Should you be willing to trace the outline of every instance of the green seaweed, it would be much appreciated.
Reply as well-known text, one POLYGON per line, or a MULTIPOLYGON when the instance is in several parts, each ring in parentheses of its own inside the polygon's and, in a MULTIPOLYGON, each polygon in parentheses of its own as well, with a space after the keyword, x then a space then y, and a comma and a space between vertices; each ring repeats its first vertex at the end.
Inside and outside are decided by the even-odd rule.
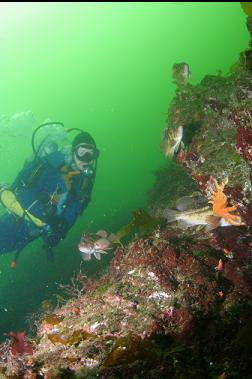
POLYGON ((121 240, 125 237, 129 235, 133 231, 138 228, 140 236, 146 236, 151 233, 157 228, 157 227, 162 225, 162 220, 158 218, 155 218, 151 216, 143 209, 137 209, 133 214, 133 218, 130 223, 124 226, 118 231, 117 231, 115 235, 115 240, 114 238, 113 243, 117 243, 121 244, 121 240))

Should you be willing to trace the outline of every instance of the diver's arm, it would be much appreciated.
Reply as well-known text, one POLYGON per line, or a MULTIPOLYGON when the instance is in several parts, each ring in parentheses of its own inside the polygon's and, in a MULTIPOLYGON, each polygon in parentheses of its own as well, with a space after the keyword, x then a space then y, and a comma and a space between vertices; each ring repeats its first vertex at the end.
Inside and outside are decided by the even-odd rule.
POLYGON ((43 239, 46 247, 51 248, 56 246, 59 242, 65 238, 67 233, 70 228, 69 224, 66 221, 62 216, 58 216, 56 215, 51 217, 47 225, 44 229, 44 232, 42 236, 43 239))
MULTIPOLYGON (((60 206, 56 215, 52 216, 48 222, 48 231, 47 236, 48 244, 52 247, 56 246, 60 241, 60 240, 64 239, 76 220, 83 212, 87 207, 91 199, 91 194, 93 186, 93 180, 89 180, 84 189, 80 183, 76 183, 71 192, 63 202, 59 201, 60 206)), ((63 193, 62 198, 66 195, 63 193)))
POLYGON ((70 205, 64 211, 61 215, 57 215, 51 216, 47 226, 44 233, 43 238, 46 246, 51 248, 57 246, 60 241, 64 239, 80 213, 80 209, 79 205, 75 202, 70 205))
POLYGON ((57 214, 53 215, 49 218, 47 222, 48 224, 45 229, 45 232, 43 236, 44 241, 47 246, 54 247, 62 240, 65 238, 68 232, 76 220, 78 216, 82 213, 83 209, 83 204, 76 200, 77 201, 73 201, 65 207, 61 214, 57 214))

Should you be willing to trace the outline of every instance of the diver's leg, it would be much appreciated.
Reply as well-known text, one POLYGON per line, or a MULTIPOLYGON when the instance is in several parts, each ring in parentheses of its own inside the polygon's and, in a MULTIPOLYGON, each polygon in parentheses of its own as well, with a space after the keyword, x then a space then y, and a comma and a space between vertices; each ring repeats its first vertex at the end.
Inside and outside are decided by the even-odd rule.
POLYGON ((17 250, 26 245, 30 240, 30 231, 26 221, 22 219, 18 219, 11 214, 6 213, 0 217, 0 254, 2 254, 17 250))

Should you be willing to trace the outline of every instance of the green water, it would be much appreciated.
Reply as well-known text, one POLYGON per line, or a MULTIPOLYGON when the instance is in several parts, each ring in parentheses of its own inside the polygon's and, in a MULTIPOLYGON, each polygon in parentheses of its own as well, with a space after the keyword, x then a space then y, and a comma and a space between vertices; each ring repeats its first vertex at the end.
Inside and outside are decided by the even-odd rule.
MULTIPOLYGON (((49 264, 41 247, 41 241, 37 241, 24 251, 14 271, 9 266, 14 253, 0 257, 0 339, 4 337, 2 333, 26 327, 24 319, 29 313, 37 311, 42 301, 51 298, 57 291, 57 283, 67 283, 74 272, 78 270, 81 259, 77 249, 78 241, 83 230, 97 230, 103 228, 115 231, 130 220, 132 211, 138 208, 147 206, 147 191, 154 183, 154 171, 167 163, 159 148, 162 130, 165 126, 165 113, 175 92, 175 87, 171 80, 171 68, 174 63, 188 62, 192 73, 192 84, 197 83, 207 74, 215 75, 220 69, 226 75, 231 65, 238 59, 239 53, 247 47, 249 37, 245 24, 245 17, 239 3, 173 3, 94 3, 0 4, 0 115, 5 114, 9 128, 0 128, 1 182, 11 183, 27 158, 31 155, 31 134, 35 127, 47 119, 63 122, 67 128, 79 127, 90 132, 94 137, 101 152, 98 164, 97 177, 91 203, 86 212, 73 227, 65 240, 55 249, 55 264, 49 264), (13 121, 13 114, 29 112, 13 121), (22 117, 28 122, 21 122, 22 117)), ((84 271, 88 274, 94 274, 107 264, 112 257, 106 257, 103 262, 93 261, 85 264, 84 271)))

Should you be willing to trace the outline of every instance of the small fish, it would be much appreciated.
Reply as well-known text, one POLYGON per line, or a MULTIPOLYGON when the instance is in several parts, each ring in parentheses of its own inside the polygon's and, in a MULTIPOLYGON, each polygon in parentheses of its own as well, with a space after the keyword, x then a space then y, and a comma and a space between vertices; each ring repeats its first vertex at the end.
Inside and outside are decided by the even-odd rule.
POLYGON ((165 128, 163 132, 163 137, 161 142, 160 147, 162 151, 166 157, 168 156, 172 157, 174 154, 178 152, 180 146, 184 146, 183 141, 182 143, 183 133, 183 126, 179 126, 171 131, 169 128, 165 128))
POLYGON ((172 72, 173 82, 179 86, 187 84, 191 77, 191 73, 188 64, 184 62, 180 63, 178 63, 173 65, 172 68, 172 72))
POLYGON ((197 206, 201 204, 207 203, 207 199, 202 196, 197 197, 193 196, 185 196, 176 201, 176 206, 177 210, 170 209, 166 209, 162 210, 160 216, 165 218, 168 223, 178 221, 178 227, 182 229, 186 229, 193 226, 200 225, 205 225, 207 232, 218 227, 220 223, 221 218, 214 215, 212 210, 209 206, 205 206, 198 208, 197 206))
POLYGON ((94 234, 84 233, 83 234, 81 238, 80 242, 78 246, 79 250, 82 254, 83 261, 87 261, 91 260, 92 253, 94 255, 96 259, 101 260, 101 254, 107 254, 107 250, 113 249, 112 248, 112 241, 113 241, 115 237, 111 232, 110 236, 106 231, 102 230, 94 234))

